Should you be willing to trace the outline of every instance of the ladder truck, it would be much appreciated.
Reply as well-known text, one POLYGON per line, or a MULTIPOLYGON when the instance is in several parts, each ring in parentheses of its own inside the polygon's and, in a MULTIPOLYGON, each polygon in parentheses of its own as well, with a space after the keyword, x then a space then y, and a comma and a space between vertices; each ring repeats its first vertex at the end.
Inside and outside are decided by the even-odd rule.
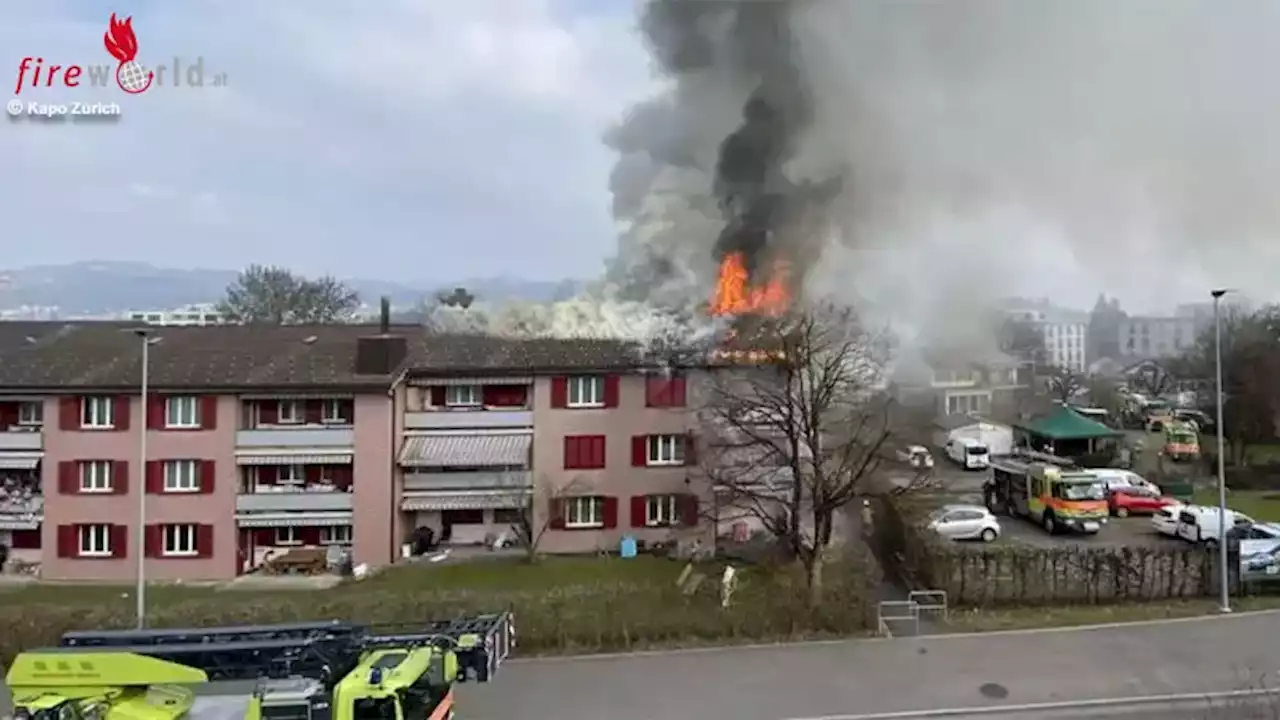
POLYGON ((509 612, 437 621, 410 628, 360 625, 340 622, 130 631, 73 631, 63 636, 58 647, 20 652, 7 676, 18 720, 448 720, 453 717, 455 683, 490 681, 515 646, 515 625, 509 612))

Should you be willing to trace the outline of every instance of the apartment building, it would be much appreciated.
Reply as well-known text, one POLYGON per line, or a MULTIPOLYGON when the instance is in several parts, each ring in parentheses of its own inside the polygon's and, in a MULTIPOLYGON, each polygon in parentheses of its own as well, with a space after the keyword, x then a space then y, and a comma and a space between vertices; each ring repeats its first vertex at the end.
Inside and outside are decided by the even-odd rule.
POLYGON ((404 473, 398 503, 402 510, 397 535, 408 538, 417 527, 430 527, 437 537, 454 542, 476 542, 505 531, 521 512, 532 511, 533 528, 542 533, 540 549, 553 554, 615 549, 624 534, 651 543, 700 532, 698 521, 709 491, 697 472, 692 404, 697 387, 686 374, 644 369, 634 347, 626 343, 574 340, 517 340, 470 336, 432 347, 408 372, 397 393, 404 410, 397 431, 402 441, 398 462, 404 473))
POLYGON ((927 354, 925 361, 929 375, 928 386, 911 388, 913 396, 927 395, 938 416, 965 415, 1008 415, 1016 406, 1015 392, 1027 386, 1027 380, 1023 375, 1027 370, 1016 358, 999 352, 977 353, 961 351, 935 350, 927 354))

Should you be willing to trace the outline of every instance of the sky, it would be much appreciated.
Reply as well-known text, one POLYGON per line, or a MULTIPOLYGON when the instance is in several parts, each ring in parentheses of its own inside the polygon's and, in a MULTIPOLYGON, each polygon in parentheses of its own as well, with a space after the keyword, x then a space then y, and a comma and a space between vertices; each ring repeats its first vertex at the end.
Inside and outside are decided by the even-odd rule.
POLYGON ((536 279, 596 276, 616 243, 607 184, 613 155, 600 138, 630 103, 647 94, 651 76, 629 4, 558 0, 473 0, 454 2, 324 0, 259 3, 44 0, 7 7, 0 33, 0 77, 11 97, 22 57, 44 57, 46 64, 115 64, 102 43, 111 13, 131 17, 143 66, 202 57, 207 77, 226 73, 226 87, 156 87, 133 97, 115 88, 26 88, 21 100, 57 103, 114 101, 122 110, 115 121, 41 122, 19 117, 0 124, 0 157, 5 158, 0 211, 10 221, 1 268, 94 259, 145 261, 163 266, 240 268, 251 263, 280 263, 303 273, 409 281, 507 275, 536 279))

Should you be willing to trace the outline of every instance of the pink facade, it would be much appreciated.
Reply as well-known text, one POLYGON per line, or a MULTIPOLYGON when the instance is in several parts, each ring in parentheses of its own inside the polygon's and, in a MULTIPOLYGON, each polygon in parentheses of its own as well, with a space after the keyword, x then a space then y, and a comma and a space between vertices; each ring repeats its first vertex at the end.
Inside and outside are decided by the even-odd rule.
POLYGON ((355 562, 378 566, 390 563, 398 552, 399 542, 394 534, 388 535, 399 516, 394 486, 396 425, 401 422, 400 413, 395 412, 391 394, 358 397, 355 402, 356 417, 354 455, 355 487, 352 530, 354 543, 353 554, 355 562))

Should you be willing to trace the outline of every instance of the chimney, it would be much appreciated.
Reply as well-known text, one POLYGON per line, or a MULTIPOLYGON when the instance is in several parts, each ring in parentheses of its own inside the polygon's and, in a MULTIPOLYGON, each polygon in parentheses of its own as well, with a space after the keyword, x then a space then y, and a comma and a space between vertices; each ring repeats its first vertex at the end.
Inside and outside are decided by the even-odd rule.
POLYGON ((396 371, 407 356, 407 338, 401 335, 393 335, 390 331, 390 301, 388 297, 382 297, 380 304, 380 332, 376 335, 361 337, 357 339, 355 370, 356 375, 387 375, 396 371))
POLYGON ((383 296, 380 301, 380 333, 384 336, 388 335, 390 331, 390 300, 388 296, 383 296))

